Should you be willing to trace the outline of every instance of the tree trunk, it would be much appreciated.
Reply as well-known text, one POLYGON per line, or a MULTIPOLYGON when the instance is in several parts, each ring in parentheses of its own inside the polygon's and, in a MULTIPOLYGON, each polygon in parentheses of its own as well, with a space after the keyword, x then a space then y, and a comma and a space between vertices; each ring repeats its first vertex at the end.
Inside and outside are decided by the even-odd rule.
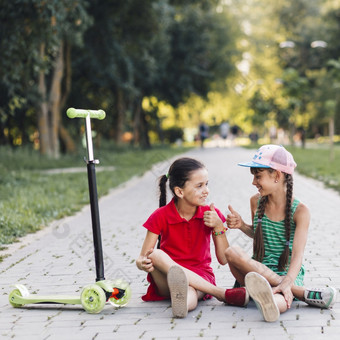
POLYGON ((330 161, 333 161, 334 159, 334 125, 335 127, 334 120, 334 116, 331 116, 329 122, 329 130, 330 148, 330 161))
POLYGON ((117 96, 116 101, 117 121, 116 128, 115 140, 118 145, 122 142, 122 138, 124 125, 125 109, 124 96, 123 91, 119 88, 116 92, 117 96))
MULTIPOLYGON (((64 70, 64 92, 62 93, 62 97, 60 107, 61 110, 66 110, 65 106, 68 97, 71 90, 72 77, 71 56, 71 47, 69 43, 65 42, 64 45, 64 61, 65 65, 64 70)), ((66 128, 62 124, 62 119, 59 124, 59 136, 63 143, 65 147, 67 153, 72 153, 73 155, 76 151, 76 145, 73 139, 66 128)))
POLYGON ((59 135, 65 147, 67 153, 75 154, 76 150, 76 146, 74 142, 74 141, 65 127, 61 124, 59 126, 59 135))
POLYGON ((51 124, 50 128, 51 134, 50 133, 51 142, 52 156, 56 159, 60 157, 59 129, 60 121, 60 114, 61 92, 61 87, 63 75, 64 62, 63 61, 63 42, 61 42, 59 48, 58 54, 56 58, 50 91, 49 102, 49 107, 51 114, 51 124))
MULTIPOLYGON (((50 144, 49 133, 48 105, 46 95, 47 91, 46 90, 46 86, 44 70, 42 68, 39 72, 39 77, 38 84, 39 92, 41 96, 41 101, 39 106, 37 110, 38 112, 38 127, 39 133, 40 149, 40 153, 43 155, 51 156, 52 153, 50 144)), ((45 56, 45 45, 43 42, 40 46, 40 59, 43 60, 45 56)))
POLYGON ((150 149, 151 147, 151 145, 148 132, 149 132, 148 124, 147 122, 145 113, 143 109, 141 109, 141 122, 140 126, 141 132, 141 144, 142 148, 146 149, 150 149))
POLYGON ((134 100, 133 110, 134 112, 133 119, 133 144, 134 146, 138 146, 142 144, 142 126, 141 128, 142 122, 142 99, 138 98, 134 100))
POLYGON ((134 109, 133 131, 133 142, 134 146, 136 146, 140 144, 140 134, 141 116, 141 111, 142 109, 140 100, 136 100, 135 102, 134 109))
POLYGON ((142 97, 135 99, 134 118, 133 131, 134 141, 134 145, 138 145, 142 147, 147 149, 151 148, 151 145, 148 133, 148 126, 145 114, 142 107, 142 97))
POLYGON ((164 132, 162 128, 162 123, 160 118, 159 117, 158 112, 156 112, 156 116, 155 117, 156 121, 156 125, 157 131, 161 144, 164 144, 164 132))

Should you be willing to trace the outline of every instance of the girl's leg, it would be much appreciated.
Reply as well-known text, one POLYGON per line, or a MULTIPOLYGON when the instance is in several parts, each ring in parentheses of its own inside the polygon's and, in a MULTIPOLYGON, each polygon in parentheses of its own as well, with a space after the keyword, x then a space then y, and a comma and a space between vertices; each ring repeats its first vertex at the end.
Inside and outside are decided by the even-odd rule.
POLYGON ((282 294, 275 294, 274 297, 275 301, 280 312, 280 314, 284 312, 288 309, 287 306, 287 304, 282 294))
MULTIPOLYGON (((155 283, 156 283, 158 290, 159 294, 163 296, 170 296, 170 291, 167 279, 167 275, 155 268, 153 272, 151 274, 155 283)), ((199 300, 203 298, 205 294, 201 292, 197 291, 193 287, 189 286, 187 288, 187 301, 186 303, 187 307, 187 311, 191 311, 195 309, 197 307, 198 301, 199 300)))
MULTIPOLYGON (((266 278, 270 285, 275 287, 280 284, 282 278, 264 265, 250 258, 240 247, 233 246, 226 249, 226 255, 230 269, 234 276, 241 285, 244 285, 244 278, 247 273, 252 272, 256 272, 266 278)), ((320 307, 321 308, 328 308, 332 306, 336 300, 336 291, 333 287, 329 287, 322 289, 309 290, 302 286, 292 285, 291 290, 295 298, 308 304, 320 307), (317 294, 316 291, 322 292, 322 294, 317 294)), ((282 294, 275 294, 276 302, 281 313, 287 309, 282 294)))
POLYGON ((261 313, 265 321, 270 322, 274 322, 278 320, 281 313, 287 311, 287 304, 282 294, 273 294, 273 289, 268 280, 260 274, 255 272, 249 272, 245 277, 245 285, 247 290, 249 294, 255 302, 257 307, 261 313))
MULTIPOLYGON (((166 253, 159 249, 155 249, 149 256, 153 263, 155 270, 151 274, 159 290, 160 294, 165 296, 169 296, 169 289, 166 277, 170 267, 175 265, 179 266, 176 262, 171 259, 166 253)), ((200 292, 199 294, 199 298, 204 296, 205 294, 209 294, 215 297, 220 301, 225 302, 225 289, 214 285, 207 281, 197 274, 181 266, 186 275, 188 280, 189 286, 200 292)), ((189 293, 188 298, 195 300, 195 296, 189 293)))
MULTIPOLYGON (((231 246, 226 249, 226 256, 228 261, 229 267, 232 273, 238 282, 242 285, 244 285, 244 278, 247 273, 252 272, 256 272, 266 278, 270 285, 274 287, 280 284, 282 278, 260 262, 254 260, 239 247, 237 246, 231 246)), ((304 294, 305 288, 293 285, 292 290, 293 295, 300 300, 304 301, 304 294)))
POLYGON ((205 295, 205 293, 198 291, 194 288, 190 286, 189 285, 188 294, 188 311, 190 311, 194 310, 197 306, 199 300, 202 300, 205 295))

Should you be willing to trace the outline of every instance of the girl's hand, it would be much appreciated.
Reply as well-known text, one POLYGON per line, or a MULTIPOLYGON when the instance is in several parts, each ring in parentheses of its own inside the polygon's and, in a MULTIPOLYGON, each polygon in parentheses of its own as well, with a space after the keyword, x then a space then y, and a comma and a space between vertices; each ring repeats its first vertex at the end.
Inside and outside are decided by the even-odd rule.
POLYGON ((140 255, 136 262, 138 269, 142 270, 149 273, 150 271, 151 273, 154 269, 152 261, 149 257, 149 256, 153 251, 153 249, 152 249, 148 251, 144 256, 140 255))
POLYGON ((223 229, 223 223, 216 211, 213 203, 211 204, 210 205, 210 210, 204 212, 203 220, 205 225, 211 228, 219 228, 223 229))
POLYGON ((228 209, 230 210, 230 214, 227 215, 226 220, 228 228, 233 229, 241 229, 244 223, 240 215, 233 209, 231 205, 228 205, 228 209))
POLYGON ((294 297, 291 289, 293 285, 293 282, 290 277, 287 276, 286 275, 278 286, 273 288, 273 294, 280 293, 283 295, 287 305, 288 310, 290 308, 294 297))

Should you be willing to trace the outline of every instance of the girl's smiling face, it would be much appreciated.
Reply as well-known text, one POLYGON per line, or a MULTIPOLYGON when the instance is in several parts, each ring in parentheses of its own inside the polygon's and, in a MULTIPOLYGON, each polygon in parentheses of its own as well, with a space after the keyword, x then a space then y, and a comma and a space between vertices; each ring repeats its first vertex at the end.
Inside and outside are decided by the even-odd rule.
POLYGON ((251 171, 253 175, 253 179, 252 183, 258 190, 261 196, 265 196, 271 193, 273 189, 273 185, 275 182, 275 170, 263 169, 259 168, 261 169, 256 169, 256 171, 251 171))
POLYGON ((206 205, 207 197, 209 193, 208 184, 208 172, 204 167, 199 169, 191 172, 189 180, 185 184, 183 188, 178 188, 177 186, 178 192, 178 197, 182 199, 190 205, 195 206, 202 206, 206 205))

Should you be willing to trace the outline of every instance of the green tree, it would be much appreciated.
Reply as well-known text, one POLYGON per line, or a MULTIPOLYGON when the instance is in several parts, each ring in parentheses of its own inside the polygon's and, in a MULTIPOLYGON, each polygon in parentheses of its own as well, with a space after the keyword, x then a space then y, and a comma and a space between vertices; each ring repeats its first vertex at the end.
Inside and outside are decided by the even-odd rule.
MULTIPOLYGON (((87 28, 90 21, 85 9, 86 3, 73 0, 52 0, 47 2, 40 0, 18 0, 16 1, 1 1, 0 22, 1 41, 0 46, 0 65, 1 83, 0 87, 4 93, 6 100, 1 103, 1 120, 2 126, 1 133, 4 133, 6 125, 10 124, 12 117, 19 118, 19 122, 30 114, 34 123, 38 127, 41 153, 53 157, 58 157, 60 150, 59 144, 60 118, 60 113, 71 85, 70 52, 70 46, 81 43, 82 32, 87 28)), ((23 125, 22 135, 26 132, 23 125)))
POLYGON ((231 58, 233 41, 231 23, 227 16, 216 12, 217 1, 169 1, 151 0, 145 1, 129 0, 127 1, 106 2, 98 6, 98 1, 91 1, 90 11, 94 18, 95 24, 85 33, 85 46, 75 54, 74 61, 77 83, 72 92, 72 102, 81 101, 104 106, 109 110, 109 119, 105 133, 115 136, 116 141, 120 141, 123 129, 132 129, 136 142, 146 147, 150 146, 148 132, 151 125, 160 126, 150 121, 159 119, 158 115, 143 111, 142 103, 144 97, 154 96, 175 106, 187 99, 191 93, 206 95, 211 87, 217 80, 225 78, 232 68, 231 58))

